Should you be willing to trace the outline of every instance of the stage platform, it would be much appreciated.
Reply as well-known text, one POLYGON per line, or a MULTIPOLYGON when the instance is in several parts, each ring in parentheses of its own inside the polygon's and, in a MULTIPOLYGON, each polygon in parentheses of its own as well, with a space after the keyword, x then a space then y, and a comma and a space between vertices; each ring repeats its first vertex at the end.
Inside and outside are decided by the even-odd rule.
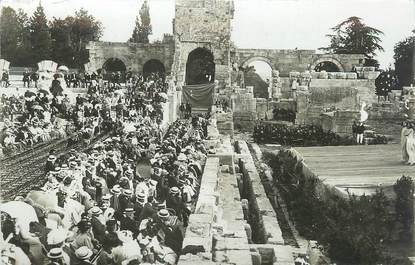
POLYGON ((389 144, 387 145, 334 146, 324 147, 298 147, 294 148, 303 156, 305 163, 324 183, 338 187, 349 188, 385 186, 391 186, 403 175, 410 176, 415 178, 415 166, 411 166, 405 165, 402 161, 401 148, 399 144, 389 144))

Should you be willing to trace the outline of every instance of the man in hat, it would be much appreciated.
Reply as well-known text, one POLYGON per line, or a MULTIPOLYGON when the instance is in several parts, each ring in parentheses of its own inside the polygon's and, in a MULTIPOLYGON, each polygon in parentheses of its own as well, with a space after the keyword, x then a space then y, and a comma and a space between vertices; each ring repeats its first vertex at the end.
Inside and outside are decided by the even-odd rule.
POLYGON ((75 264, 80 265, 91 265, 90 259, 93 254, 92 250, 85 246, 78 248, 75 252, 75 253, 77 260, 75 264))
POLYGON ((133 237, 136 238, 139 232, 139 227, 140 223, 134 219, 134 209, 132 208, 126 208, 124 211, 124 213, 120 221, 120 229, 123 230, 128 230, 132 232, 133 233, 133 237))
POLYGON ((91 221, 92 231, 94 235, 95 238, 101 243, 102 243, 105 233, 106 229, 105 224, 102 222, 104 221, 103 218, 102 211, 99 207, 95 206, 90 210, 91 216, 91 221))
POLYGON ((63 250, 60 248, 54 248, 50 249, 47 255, 48 259, 49 257, 49 261, 48 265, 57 264, 55 265, 65 264, 69 264, 70 260, 64 260, 63 255, 63 250))
POLYGON ((122 214, 126 208, 133 208, 134 205, 133 200, 133 194, 132 190, 128 189, 123 189, 122 193, 119 197, 119 210, 122 214))
MULTIPOLYGON (((48 249, 52 249, 56 248, 61 250, 62 252, 62 258, 65 262, 65 264, 70 264, 70 255, 74 254, 69 245, 65 244, 65 243, 68 239, 68 238, 72 236, 72 233, 62 229, 55 229, 50 232, 47 236, 47 241, 48 249)), ((48 257, 50 258, 49 255, 48 253, 48 257)))
POLYGON ((185 227, 187 227, 188 222, 188 218, 191 213, 191 211, 186 207, 185 203, 184 203, 180 193, 180 189, 177 187, 172 187, 167 198, 166 203, 167 207, 173 209, 176 213, 176 214, 180 221, 182 221, 185 227))
POLYGON ((164 241, 165 245, 171 248, 177 254, 181 252, 184 235, 184 229, 182 224, 176 216, 171 216, 168 210, 164 209, 160 209, 157 213, 157 219, 160 225, 161 225, 161 229, 165 236, 164 241))
POLYGON ((55 168, 56 156, 54 155, 49 155, 49 156, 46 163, 45 168, 45 173, 47 174, 49 172, 54 170, 55 168))

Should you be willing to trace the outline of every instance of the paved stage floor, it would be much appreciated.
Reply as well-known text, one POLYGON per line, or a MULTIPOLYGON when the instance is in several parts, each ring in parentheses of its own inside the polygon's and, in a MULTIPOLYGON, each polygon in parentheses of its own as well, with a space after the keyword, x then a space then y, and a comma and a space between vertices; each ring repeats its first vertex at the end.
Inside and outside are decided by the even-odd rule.
POLYGON ((322 180, 326 183, 331 185, 347 187, 360 186, 377 186, 375 185, 389 186, 395 183, 397 179, 403 175, 410 176, 415 178, 415 166, 410 166, 403 164, 400 144, 389 144, 387 145, 372 145, 350 146, 309 147, 297 147, 295 148, 304 158, 306 165, 322 180))

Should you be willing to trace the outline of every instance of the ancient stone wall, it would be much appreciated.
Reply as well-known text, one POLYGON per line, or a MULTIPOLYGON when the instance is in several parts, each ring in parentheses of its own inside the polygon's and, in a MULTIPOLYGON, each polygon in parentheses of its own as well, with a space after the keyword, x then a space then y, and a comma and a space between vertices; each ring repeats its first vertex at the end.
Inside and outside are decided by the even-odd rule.
POLYGON ((230 86, 230 48, 231 20, 233 17, 233 0, 205 0, 201 1, 187 0, 178 0, 176 3, 176 12, 174 22, 175 50, 173 69, 179 87, 185 85, 186 65, 189 53, 198 47, 208 49, 213 54, 215 66, 215 78, 218 82, 220 87, 230 86))
POLYGON ((340 71, 352 71, 355 66, 362 66, 364 62, 364 55, 348 54, 316 54, 316 50, 297 50, 293 49, 289 50, 267 49, 236 49, 233 60, 240 65, 245 66, 254 61, 263 61, 269 64, 273 70, 278 70, 281 77, 288 77, 290 72, 294 71, 303 72, 307 70, 313 70, 320 62, 332 62, 338 67, 340 71))
POLYGON ((174 48, 174 41, 168 41, 166 42, 151 44, 123 43, 113 42, 88 42, 87 49, 89 53, 89 62, 88 66, 90 71, 95 71, 103 67, 104 63, 109 59, 114 58, 121 60, 125 64, 127 71, 130 67, 135 72, 142 72, 144 64, 151 59, 159 60, 164 65, 167 76, 170 73, 173 62, 174 48))

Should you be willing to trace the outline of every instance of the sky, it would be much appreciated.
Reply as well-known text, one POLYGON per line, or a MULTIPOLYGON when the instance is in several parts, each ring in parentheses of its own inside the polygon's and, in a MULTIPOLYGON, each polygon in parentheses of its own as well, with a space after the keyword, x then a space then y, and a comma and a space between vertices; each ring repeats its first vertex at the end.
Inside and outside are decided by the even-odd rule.
MULTIPOLYGON (((393 48, 396 43, 411 35, 411 31, 415 28, 415 0, 235 0, 235 13, 233 23, 232 41, 240 48, 303 49, 315 49, 329 45, 329 40, 325 35, 330 33, 330 28, 351 16, 361 17, 367 25, 374 27, 384 32, 382 39, 382 45, 386 51, 379 52, 377 58, 384 69, 393 63, 393 48)), ((135 18, 144 0, 41 0, 48 18, 71 15, 82 7, 103 23, 104 28, 103 41, 125 42, 130 37, 134 27, 135 18)), ((174 0, 149 0, 153 32, 150 40, 161 39, 164 33, 172 33, 172 20, 174 16, 174 0)), ((0 0, 1 4, 17 8, 23 8, 27 13, 32 14, 40 0, 0 0)))

